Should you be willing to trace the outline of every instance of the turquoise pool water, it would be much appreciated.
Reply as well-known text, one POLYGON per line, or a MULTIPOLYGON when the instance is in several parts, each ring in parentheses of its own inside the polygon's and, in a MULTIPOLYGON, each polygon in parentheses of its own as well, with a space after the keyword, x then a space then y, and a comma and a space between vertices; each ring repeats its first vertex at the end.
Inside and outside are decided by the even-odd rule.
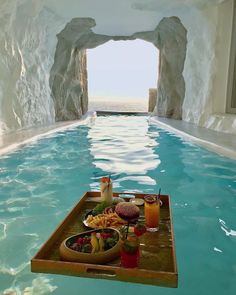
POLYGON ((176 136, 161 129, 154 123, 150 123, 147 117, 125 116, 111 116, 109 117, 98 117, 92 124, 57 133, 0 158, 0 294, 60 294, 83 295, 100 294, 107 295, 134 294, 165 295, 174 294, 179 295, 200 294, 233 295, 236 291, 236 161, 231 160, 217 155, 183 140, 176 136), (31 273, 29 261, 39 248, 84 192, 88 190, 97 190, 100 176, 111 174, 115 191, 132 191, 152 193, 162 187, 162 192, 171 195, 179 277, 179 289, 173 289, 119 282, 52 275, 31 273))

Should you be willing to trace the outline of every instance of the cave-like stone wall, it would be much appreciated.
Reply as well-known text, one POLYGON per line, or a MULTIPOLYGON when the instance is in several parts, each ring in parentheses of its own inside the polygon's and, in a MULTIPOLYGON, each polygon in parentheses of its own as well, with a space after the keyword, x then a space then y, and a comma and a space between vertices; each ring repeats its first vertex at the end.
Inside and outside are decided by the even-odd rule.
MULTIPOLYGON (((68 47, 65 51, 64 48, 58 48, 57 54, 58 56, 57 58, 63 62, 54 64, 51 73, 50 80, 50 84, 52 91, 52 96, 54 100, 55 112, 55 116, 57 121, 66 120, 72 120, 77 119, 87 112, 88 101, 87 78, 86 50, 79 50, 76 48, 72 48, 69 52, 68 47)), ((61 42, 60 45, 64 45, 61 42)))
POLYGON ((158 88, 158 102, 157 111, 158 115, 178 119, 182 119, 182 105, 185 93, 185 85, 183 76, 184 60, 185 62, 187 40, 186 36, 187 32, 180 20, 176 17, 169 17, 162 20, 154 31, 139 32, 129 36, 109 36, 95 33, 91 30, 96 24, 92 18, 76 18, 71 20, 57 36, 58 42, 55 54, 54 63, 50 75, 50 85, 54 102, 56 118, 57 121, 78 119, 87 111, 88 107, 87 73, 86 64, 86 49, 94 48, 108 41, 130 40, 141 39, 153 43, 160 51, 160 58, 158 88))
POLYGON ((80 48, 74 45, 74 41, 76 41, 78 37, 76 34, 79 28, 83 28, 82 32, 87 32, 86 28, 90 28, 90 23, 79 19, 75 22, 71 23, 65 27, 65 28, 58 36, 58 43, 56 49, 54 60, 54 63, 50 72, 50 77, 49 82, 51 89, 54 102, 55 112, 55 117, 57 121, 66 120, 72 120, 77 119, 87 112, 88 108, 88 93, 87 72, 86 49, 80 48), (73 31, 73 25, 75 28, 73 31))
POLYGON ((173 17, 171 18, 164 18, 159 24, 157 28, 157 33, 159 37, 159 41, 158 47, 160 51, 159 62, 158 91, 157 89, 158 97, 157 112, 158 116, 168 117, 176 119, 182 119, 182 107, 185 94, 185 83, 183 75, 184 63, 186 55, 187 35, 186 30, 177 17, 173 17))
MULTIPOLYGON (((57 34, 74 18, 80 19, 86 16, 92 17, 87 32, 91 29, 96 33, 110 36, 119 35, 131 37, 135 32, 151 31, 149 35, 145 34, 146 41, 153 42, 153 30, 165 17, 171 21, 170 16, 178 17, 188 33, 187 48, 183 74, 185 85, 185 93, 182 108, 182 120, 201 126, 235 134, 236 130, 236 120, 234 115, 225 114, 225 108, 227 97, 229 58, 233 17, 234 0, 191 0, 139 1, 135 0, 123 1, 108 0, 98 1, 66 0, 55 1, 1 0, 0 6, 0 134, 34 126, 47 125, 55 122, 55 111, 58 113, 58 105, 55 110, 55 101, 60 98, 52 93, 53 76, 60 75, 60 72, 50 72, 54 66, 58 67, 54 59, 55 51, 59 41, 57 34), (93 18, 97 22, 96 27, 93 18)), ((75 41, 78 41, 80 47, 92 42, 91 35, 96 46, 97 36, 89 34, 86 38, 86 28, 77 21, 73 21, 74 26, 68 26, 68 31, 64 40, 69 39, 67 44, 76 47, 75 41)), ((159 96, 166 86, 159 83, 159 96)), ((163 102, 160 115, 165 108, 170 109, 163 102)), ((166 49, 159 46, 157 41, 157 47, 165 53, 166 49)), ((86 101, 83 97, 84 104, 81 108, 86 106, 86 101)), ((78 95, 76 100, 80 101, 78 95)), ((135 38, 139 38, 137 33, 135 38)), ((64 110, 68 108, 64 105, 64 110)))

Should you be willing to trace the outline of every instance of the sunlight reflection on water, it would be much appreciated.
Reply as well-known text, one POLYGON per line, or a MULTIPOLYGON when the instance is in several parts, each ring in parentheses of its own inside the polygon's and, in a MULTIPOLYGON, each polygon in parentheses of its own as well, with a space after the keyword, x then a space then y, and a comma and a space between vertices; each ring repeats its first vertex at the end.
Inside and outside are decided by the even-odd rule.
POLYGON ((144 174, 149 170, 155 169, 161 162, 157 154, 155 154, 154 148, 159 135, 157 131, 154 137, 149 136, 148 131, 149 125, 147 120, 139 120, 133 116, 133 125, 129 117, 129 135, 126 134, 127 120, 124 119, 117 124, 116 118, 112 117, 107 117, 101 118, 93 128, 89 130, 88 137, 90 141, 90 151, 94 158, 96 167, 108 173, 124 173, 132 175, 133 174, 144 174), (108 142, 103 142, 105 138, 108 142))

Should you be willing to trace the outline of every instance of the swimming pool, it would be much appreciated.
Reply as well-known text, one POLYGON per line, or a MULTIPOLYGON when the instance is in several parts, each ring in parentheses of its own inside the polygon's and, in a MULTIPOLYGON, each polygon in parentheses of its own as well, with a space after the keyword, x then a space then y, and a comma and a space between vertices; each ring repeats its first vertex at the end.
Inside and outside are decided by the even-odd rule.
POLYGON ((165 131, 149 121, 146 116, 100 116, 92 124, 82 126, 57 133, 2 157, 0 161, 0 294, 74 294, 89 295, 93 294, 116 295, 124 293, 140 295, 146 293, 150 295, 159 294, 179 294, 183 295, 196 294, 235 294, 236 280, 236 161, 224 158, 192 144, 171 133, 165 131), (114 191, 132 191, 154 193, 161 187, 163 193, 171 195, 179 277, 179 288, 173 289, 111 281, 31 273, 29 261, 43 243, 85 191, 98 189, 100 176, 108 174, 112 175, 114 191))

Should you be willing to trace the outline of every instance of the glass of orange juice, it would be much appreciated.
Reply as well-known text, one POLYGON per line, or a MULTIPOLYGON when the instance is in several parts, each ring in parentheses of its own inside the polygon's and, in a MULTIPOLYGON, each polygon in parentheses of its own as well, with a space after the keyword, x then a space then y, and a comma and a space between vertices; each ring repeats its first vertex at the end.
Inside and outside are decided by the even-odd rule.
POLYGON ((147 230, 147 231, 154 232, 159 230, 160 214, 160 202, 159 197, 158 197, 154 195, 148 195, 144 197, 145 202, 144 209, 145 219, 145 223, 147 230))

